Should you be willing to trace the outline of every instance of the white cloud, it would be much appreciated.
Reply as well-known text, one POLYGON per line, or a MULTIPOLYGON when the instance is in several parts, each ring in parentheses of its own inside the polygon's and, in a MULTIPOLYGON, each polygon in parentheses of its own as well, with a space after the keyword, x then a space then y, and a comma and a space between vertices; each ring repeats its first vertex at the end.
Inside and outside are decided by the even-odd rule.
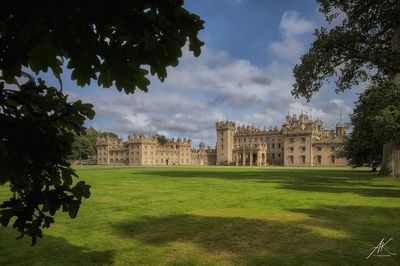
POLYGON ((225 0, 226 3, 233 5, 239 5, 243 4, 243 0, 225 0))
POLYGON ((280 41, 271 43, 269 47, 269 51, 277 56, 281 58, 287 59, 289 60, 298 59, 301 54, 304 50, 304 46, 302 42, 299 41, 292 37, 288 37, 280 41))
POLYGON ((224 52, 214 50, 206 47, 199 58, 195 58, 186 51, 177 67, 168 69, 168 77, 163 84, 153 78, 148 94, 139 91, 132 95, 126 95, 110 90, 100 90, 94 87, 90 97, 83 97, 84 101, 94 103, 97 115, 93 124, 105 131, 113 131, 123 136, 134 133, 157 133, 174 137, 191 137, 195 146, 201 141, 211 146, 215 146, 215 122, 219 120, 232 119, 241 124, 252 124, 260 128, 274 126, 280 127, 288 111, 297 113, 312 108, 313 114, 321 116, 330 121, 337 121, 340 108, 348 110, 345 102, 335 98, 323 104, 306 104, 304 100, 295 100, 291 94, 293 79, 290 66, 275 61, 264 67, 257 66, 246 60, 235 58, 224 52))
POLYGON ((307 20, 303 17, 300 17, 299 13, 295 11, 286 11, 282 16, 282 18, 279 27, 282 31, 285 36, 287 36, 291 37, 295 35, 298 35, 311 32, 314 30, 315 26, 312 22, 307 20))
POLYGON ((301 36, 307 33, 311 33, 316 26, 310 21, 300 16, 298 12, 292 11, 286 11, 282 16, 279 28, 283 37, 283 39, 279 41, 273 42, 269 45, 269 52, 281 58, 289 60, 298 60, 303 52, 304 50, 304 43, 300 40, 301 36))

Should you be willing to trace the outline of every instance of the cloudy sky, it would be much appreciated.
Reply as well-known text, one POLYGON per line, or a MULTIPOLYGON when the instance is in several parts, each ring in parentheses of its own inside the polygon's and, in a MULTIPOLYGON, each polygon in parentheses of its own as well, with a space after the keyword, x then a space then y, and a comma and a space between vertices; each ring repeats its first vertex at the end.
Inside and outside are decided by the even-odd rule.
POLYGON ((248 124, 260 127, 280 126, 287 113, 299 113, 303 110, 314 116, 321 116, 327 127, 334 127, 339 117, 339 110, 342 109, 347 120, 360 89, 356 89, 335 95, 334 84, 328 84, 308 103, 303 99, 296 99, 291 96, 293 78, 291 70, 312 42, 314 29, 325 24, 323 15, 319 13, 317 4, 312 0, 287 0, 273 1, 251 0, 185 0, 185 7, 205 20, 205 28, 199 36, 205 43, 201 56, 197 58, 186 50, 177 67, 168 69, 168 78, 162 83, 152 76, 148 94, 140 91, 132 95, 127 95, 112 89, 98 88, 95 84, 82 88, 68 81, 71 74, 67 72, 63 74, 64 85, 72 99, 82 99, 95 105, 96 118, 86 124, 104 131, 112 131, 125 138, 130 133, 160 133, 172 137, 191 137, 196 146, 202 139, 207 145, 215 146, 215 121, 225 119, 233 120, 240 124, 248 124))

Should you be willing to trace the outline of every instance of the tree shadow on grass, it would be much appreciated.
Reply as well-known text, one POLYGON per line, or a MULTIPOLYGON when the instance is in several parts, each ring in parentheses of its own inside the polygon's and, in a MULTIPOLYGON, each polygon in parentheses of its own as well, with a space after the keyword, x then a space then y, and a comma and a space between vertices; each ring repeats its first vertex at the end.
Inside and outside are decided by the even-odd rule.
POLYGON ((300 168, 239 168, 232 167, 226 168, 200 168, 154 168, 142 169, 131 174, 157 175, 162 176, 186 178, 209 178, 234 179, 249 179, 251 178, 261 180, 267 180, 271 177, 287 178, 291 178, 295 179, 300 178, 329 178, 329 180, 341 180, 352 179, 356 180, 360 178, 364 180, 375 178, 378 174, 367 171, 357 170, 351 170, 347 168, 328 169, 318 168, 307 168, 309 169, 300 168))
MULTIPOLYGON (((123 237, 139 240, 145 243, 157 246, 164 246, 176 242, 194 245, 210 256, 226 256, 234 263, 250 265, 310 265, 365 265, 369 250, 383 233, 391 232, 394 237, 399 237, 395 216, 400 214, 399 208, 374 208, 357 206, 340 208, 340 216, 343 220, 336 220, 338 209, 323 207, 308 210, 302 209, 292 211, 306 214, 310 218, 293 222, 284 222, 236 217, 214 217, 185 214, 160 217, 146 216, 137 220, 122 222, 114 225, 115 232, 123 237), (358 221, 354 226, 348 226, 354 213, 357 213, 358 221), (372 221, 360 218, 370 216, 372 212, 376 216, 372 221), (386 230, 380 230, 383 226, 386 230)), ((388 258, 385 262, 391 263, 395 262, 395 258, 388 258)))
POLYGON ((300 184, 286 183, 282 183, 281 186, 282 188, 300 191, 313 192, 336 193, 349 193, 356 194, 364 196, 373 197, 400 197, 400 188, 396 189, 390 188, 379 188, 359 187, 353 186, 345 187, 341 187, 341 184, 334 185, 330 186, 322 184, 300 184))
POLYGON ((30 244, 30 240, 27 236, 20 240, 16 240, 18 234, 10 229, 0 228, 0 265, 113 265, 113 251, 93 251, 86 247, 75 246, 69 243, 64 238, 46 235, 41 239, 39 239, 35 246, 31 247, 30 244))
POLYGON ((292 190, 312 192, 339 193, 350 193, 373 197, 400 197, 400 182, 395 185, 381 185, 371 184, 371 180, 378 178, 377 174, 366 171, 362 171, 343 169, 288 169, 260 168, 247 169, 245 168, 237 168, 241 171, 234 172, 234 168, 200 169, 190 169, 190 171, 171 169, 151 169, 140 172, 140 174, 153 176, 160 176, 180 179, 183 178, 214 178, 230 180, 245 180, 257 182, 275 184, 282 188, 292 190))

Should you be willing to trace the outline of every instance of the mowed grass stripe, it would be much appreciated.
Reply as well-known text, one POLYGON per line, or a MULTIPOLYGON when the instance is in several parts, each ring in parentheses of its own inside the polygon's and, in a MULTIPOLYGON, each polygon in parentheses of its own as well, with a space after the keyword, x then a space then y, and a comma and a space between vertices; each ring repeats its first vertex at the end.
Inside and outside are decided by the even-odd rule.
MULTIPOLYGON (((92 197, 83 203, 76 219, 71 221, 64 213, 57 214, 56 221, 35 247, 29 247, 30 239, 14 240, 18 234, 9 228, 0 228, 0 265, 364 265, 368 264, 385 265, 399 265, 400 256, 366 258, 371 248, 383 238, 395 238, 387 248, 400 254, 400 181, 379 177, 369 171, 344 168, 293 168, 185 167, 147 168, 82 166, 77 168, 80 178, 91 184, 92 197)), ((0 199, 5 199, 9 195, 5 186, 0 188, 0 199)))

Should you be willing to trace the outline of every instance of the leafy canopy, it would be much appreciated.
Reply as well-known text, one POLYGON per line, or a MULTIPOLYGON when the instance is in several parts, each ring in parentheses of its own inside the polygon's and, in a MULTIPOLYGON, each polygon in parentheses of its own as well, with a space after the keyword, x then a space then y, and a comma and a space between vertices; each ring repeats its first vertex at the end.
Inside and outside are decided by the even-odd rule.
MULTIPOLYGON (((149 85, 148 74, 155 75, 162 81, 167 77, 167 66, 176 66, 187 41, 189 50, 196 56, 200 54, 202 43, 197 37, 204 23, 198 16, 187 11, 183 6, 183 0, 106 0, 102 1, 88 0, 62 0, 46 1, 25 0, 21 1, 8 1, 0 10, 0 79, 9 84, 17 84, 17 80, 27 68, 37 74, 51 70, 60 81, 64 61, 72 73, 71 79, 81 86, 88 85, 95 79, 98 85, 107 88, 113 86, 127 93, 132 93, 137 89, 147 91, 149 85)), ((73 219, 76 215, 83 197, 90 197, 89 186, 83 180, 73 185, 72 178, 77 176, 66 160, 67 156, 73 156, 74 137, 83 135, 84 129, 85 118, 93 118, 94 114, 92 106, 79 101, 69 102, 63 93, 54 88, 48 87, 42 82, 37 83, 32 80, 15 90, 6 89, 2 82, 0 88, 0 185, 9 184, 12 196, 9 200, 0 205, 0 223, 5 227, 12 221, 14 226, 22 235, 30 235, 33 245, 42 234, 41 228, 50 226, 54 221, 53 217, 59 208, 68 213, 73 219)), ((79 144, 89 149, 90 137, 79 144)))
POLYGON ((350 164, 356 167, 366 165, 372 166, 379 165, 382 158, 382 148, 383 144, 390 141, 394 141, 398 145, 400 145, 400 88, 391 82, 386 82, 382 84, 370 86, 365 92, 361 94, 357 102, 351 117, 352 123, 354 127, 351 135, 345 145, 345 150, 346 156, 349 160, 350 164))
POLYGON ((79 1, 69 0, 39 1, 33 0, 25 0, 22 5, 20 1, 10 1, 0 9, 0 66, 4 80, 8 83, 15 83, 15 77, 21 76, 21 67, 27 67, 37 73, 51 69, 58 78, 62 70, 63 59, 67 60, 67 67, 72 70, 72 78, 81 86, 90 84, 91 79, 96 80, 98 85, 107 88, 114 85, 119 91, 123 90, 127 93, 133 93, 137 88, 146 91, 150 82, 146 76, 149 72, 163 81, 167 75, 166 67, 178 65, 178 58, 182 56, 182 48, 189 39, 189 48, 197 57, 200 53, 200 49, 203 44, 197 37, 198 32, 203 28, 203 21, 196 15, 183 8, 183 0, 123 0, 119 1, 109 0, 104 1, 88 0, 79 1))
POLYGON ((400 26, 400 0, 318 0, 321 6, 320 11, 324 13, 327 20, 330 24, 330 28, 322 27, 315 32, 315 39, 307 53, 302 56, 300 64, 296 65, 293 70, 295 78, 295 82, 292 94, 297 97, 304 97, 310 100, 313 94, 319 90, 325 81, 333 77, 336 77, 336 91, 342 91, 369 79, 380 81, 384 80, 394 73, 400 72, 400 53, 392 50, 393 29, 400 26))
POLYGON ((117 134, 110 132, 102 132, 90 127, 91 128, 86 128, 84 134, 79 135, 75 135, 74 143, 73 141, 72 146, 72 154, 67 157, 73 160, 86 159, 90 156, 96 155, 96 147, 97 137, 104 137, 108 136, 114 138, 118 138, 117 134))
POLYGON ((56 211, 60 208, 72 218, 76 216, 83 197, 88 198, 90 194, 88 185, 83 181, 78 182, 72 187, 73 177, 78 177, 65 159, 71 152, 74 134, 82 134, 83 124, 86 118, 91 118, 95 115, 90 104, 84 104, 80 101, 68 102, 67 97, 54 88, 45 86, 42 81, 37 85, 34 81, 29 81, 17 90, 5 89, 4 82, 0 83, 0 145, 0 186, 9 183, 12 197, 0 205, 0 223, 4 226, 8 225, 12 217, 16 217, 12 225, 23 235, 31 236, 33 245, 38 237, 42 237, 41 227, 49 227, 54 221, 53 217, 56 211))

